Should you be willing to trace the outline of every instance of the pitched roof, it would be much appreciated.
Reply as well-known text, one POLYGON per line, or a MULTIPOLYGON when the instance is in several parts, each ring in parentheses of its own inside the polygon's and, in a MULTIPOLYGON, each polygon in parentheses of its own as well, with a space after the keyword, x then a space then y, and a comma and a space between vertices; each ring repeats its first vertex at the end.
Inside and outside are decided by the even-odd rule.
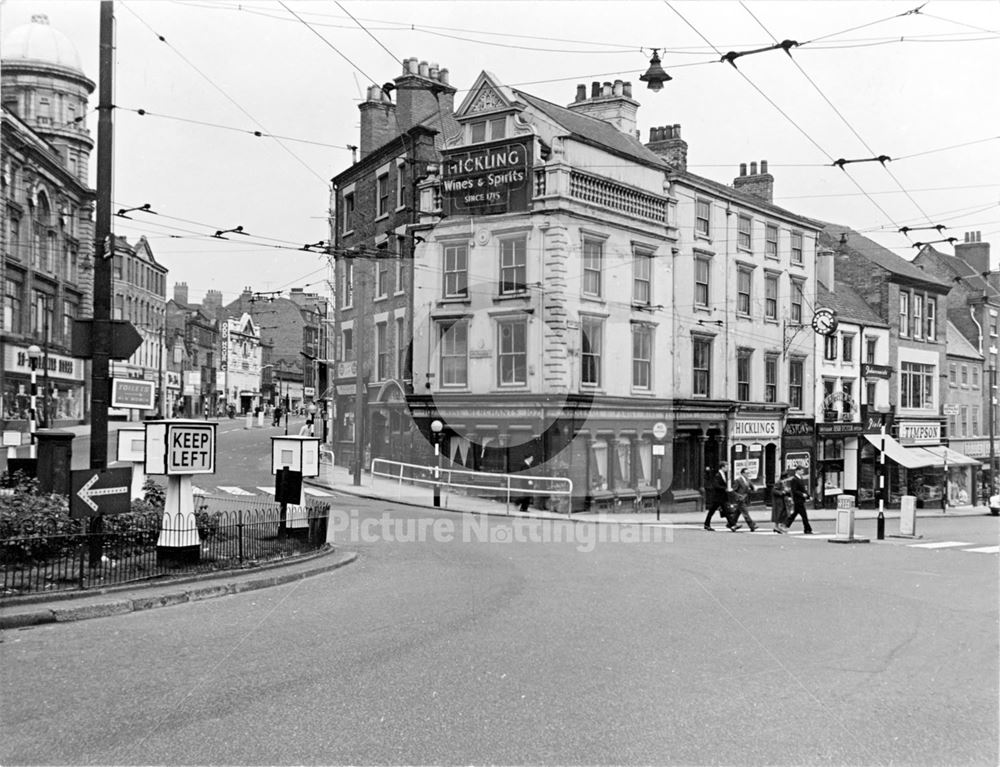
POLYGON ((904 281, 918 282, 926 286, 938 288, 946 292, 952 288, 950 284, 935 277, 875 242, 846 226, 827 222, 821 222, 823 226, 818 243, 828 248, 856 254, 904 281), (841 243, 841 235, 846 237, 846 242, 841 243))
POLYGON ((947 342, 946 353, 950 355, 973 358, 980 360, 985 358, 951 321, 947 321, 947 342))
POLYGON ((514 88, 516 96, 569 130, 572 134, 588 143, 608 149, 615 153, 647 165, 662 169, 669 167, 663 158, 647 148, 633 135, 622 132, 610 123, 601 119, 573 111, 514 88))
POLYGON ((817 281, 816 290, 816 302, 818 306, 833 309, 841 320, 868 326, 888 327, 887 323, 879 316, 856 290, 850 284, 835 279, 835 289, 831 291, 817 281))
POLYGON ((930 253, 937 257, 936 262, 949 272, 955 282, 960 282, 969 290, 983 293, 988 298, 1000 300, 1000 292, 991 286, 983 274, 975 270, 969 263, 959 256, 953 256, 940 252, 931 245, 925 245, 920 254, 930 253))

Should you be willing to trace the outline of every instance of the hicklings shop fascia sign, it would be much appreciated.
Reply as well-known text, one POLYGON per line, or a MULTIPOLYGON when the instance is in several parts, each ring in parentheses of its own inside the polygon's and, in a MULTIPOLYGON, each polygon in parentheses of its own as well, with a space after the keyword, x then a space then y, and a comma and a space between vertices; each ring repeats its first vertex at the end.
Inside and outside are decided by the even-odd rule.
POLYGON ((442 173, 443 200, 445 215, 450 216, 473 215, 488 215, 527 210, 530 196, 531 157, 528 143, 523 142, 505 142, 443 153, 442 173))

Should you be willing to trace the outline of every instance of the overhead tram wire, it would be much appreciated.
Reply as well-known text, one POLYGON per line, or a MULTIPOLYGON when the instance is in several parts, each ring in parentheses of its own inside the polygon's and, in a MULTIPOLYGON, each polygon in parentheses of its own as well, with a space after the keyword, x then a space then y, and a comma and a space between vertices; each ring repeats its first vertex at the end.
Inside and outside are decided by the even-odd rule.
MULTIPOLYGON (((794 120, 741 70, 733 67, 755 91, 770 104, 815 147, 833 163, 834 159, 819 143, 794 120)), ((895 223, 893 218, 861 185, 845 168, 841 170, 882 214, 890 221, 895 223)), ((717 48, 695 27, 678 11, 674 8, 668 0, 662 0, 666 5, 700 37, 708 44, 716 50, 720 57, 720 61, 724 59, 722 52, 717 48)))
MULTIPOLYGON (((806 71, 791 53, 787 50, 789 58, 804 77, 850 131, 873 156, 878 154, 860 134, 806 71)), ((916 207, 929 223, 933 223, 922 207, 898 179, 885 162, 880 163, 890 177, 904 193, 911 203, 916 207)), ((740 5, 769 36, 777 43, 777 39, 756 15, 749 9, 744 1, 740 0, 740 5)))
MULTIPOLYGON (((260 121, 227 93, 224 89, 209 77, 174 46, 166 40, 165 36, 159 34, 125 2, 121 2, 122 6, 137 19, 159 40, 169 47, 175 54, 231 103, 251 120, 255 124, 264 131, 269 133, 260 121)), ((277 144, 309 172, 327 187, 328 180, 319 175, 310 165, 297 155, 278 138, 274 138, 277 144)))

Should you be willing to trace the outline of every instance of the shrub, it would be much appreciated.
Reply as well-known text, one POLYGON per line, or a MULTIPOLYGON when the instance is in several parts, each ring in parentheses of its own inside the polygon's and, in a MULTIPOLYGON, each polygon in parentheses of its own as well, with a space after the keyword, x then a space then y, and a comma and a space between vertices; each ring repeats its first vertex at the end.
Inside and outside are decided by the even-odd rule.
POLYGON ((80 541, 81 523, 69 517, 68 500, 66 496, 40 493, 35 479, 20 475, 13 478, 13 494, 0 496, 0 538, 3 542, 1 553, 4 561, 19 562, 32 561, 59 555, 64 550, 75 547, 80 541))

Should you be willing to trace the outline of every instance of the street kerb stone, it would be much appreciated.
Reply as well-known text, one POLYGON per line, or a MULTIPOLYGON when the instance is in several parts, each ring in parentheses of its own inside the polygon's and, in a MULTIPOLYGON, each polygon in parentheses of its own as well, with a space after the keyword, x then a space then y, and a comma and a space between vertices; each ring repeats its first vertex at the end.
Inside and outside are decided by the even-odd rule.
POLYGON ((132 612, 132 599, 118 599, 97 604, 51 609, 56 622, 69 622, 123 614, 132 612))

